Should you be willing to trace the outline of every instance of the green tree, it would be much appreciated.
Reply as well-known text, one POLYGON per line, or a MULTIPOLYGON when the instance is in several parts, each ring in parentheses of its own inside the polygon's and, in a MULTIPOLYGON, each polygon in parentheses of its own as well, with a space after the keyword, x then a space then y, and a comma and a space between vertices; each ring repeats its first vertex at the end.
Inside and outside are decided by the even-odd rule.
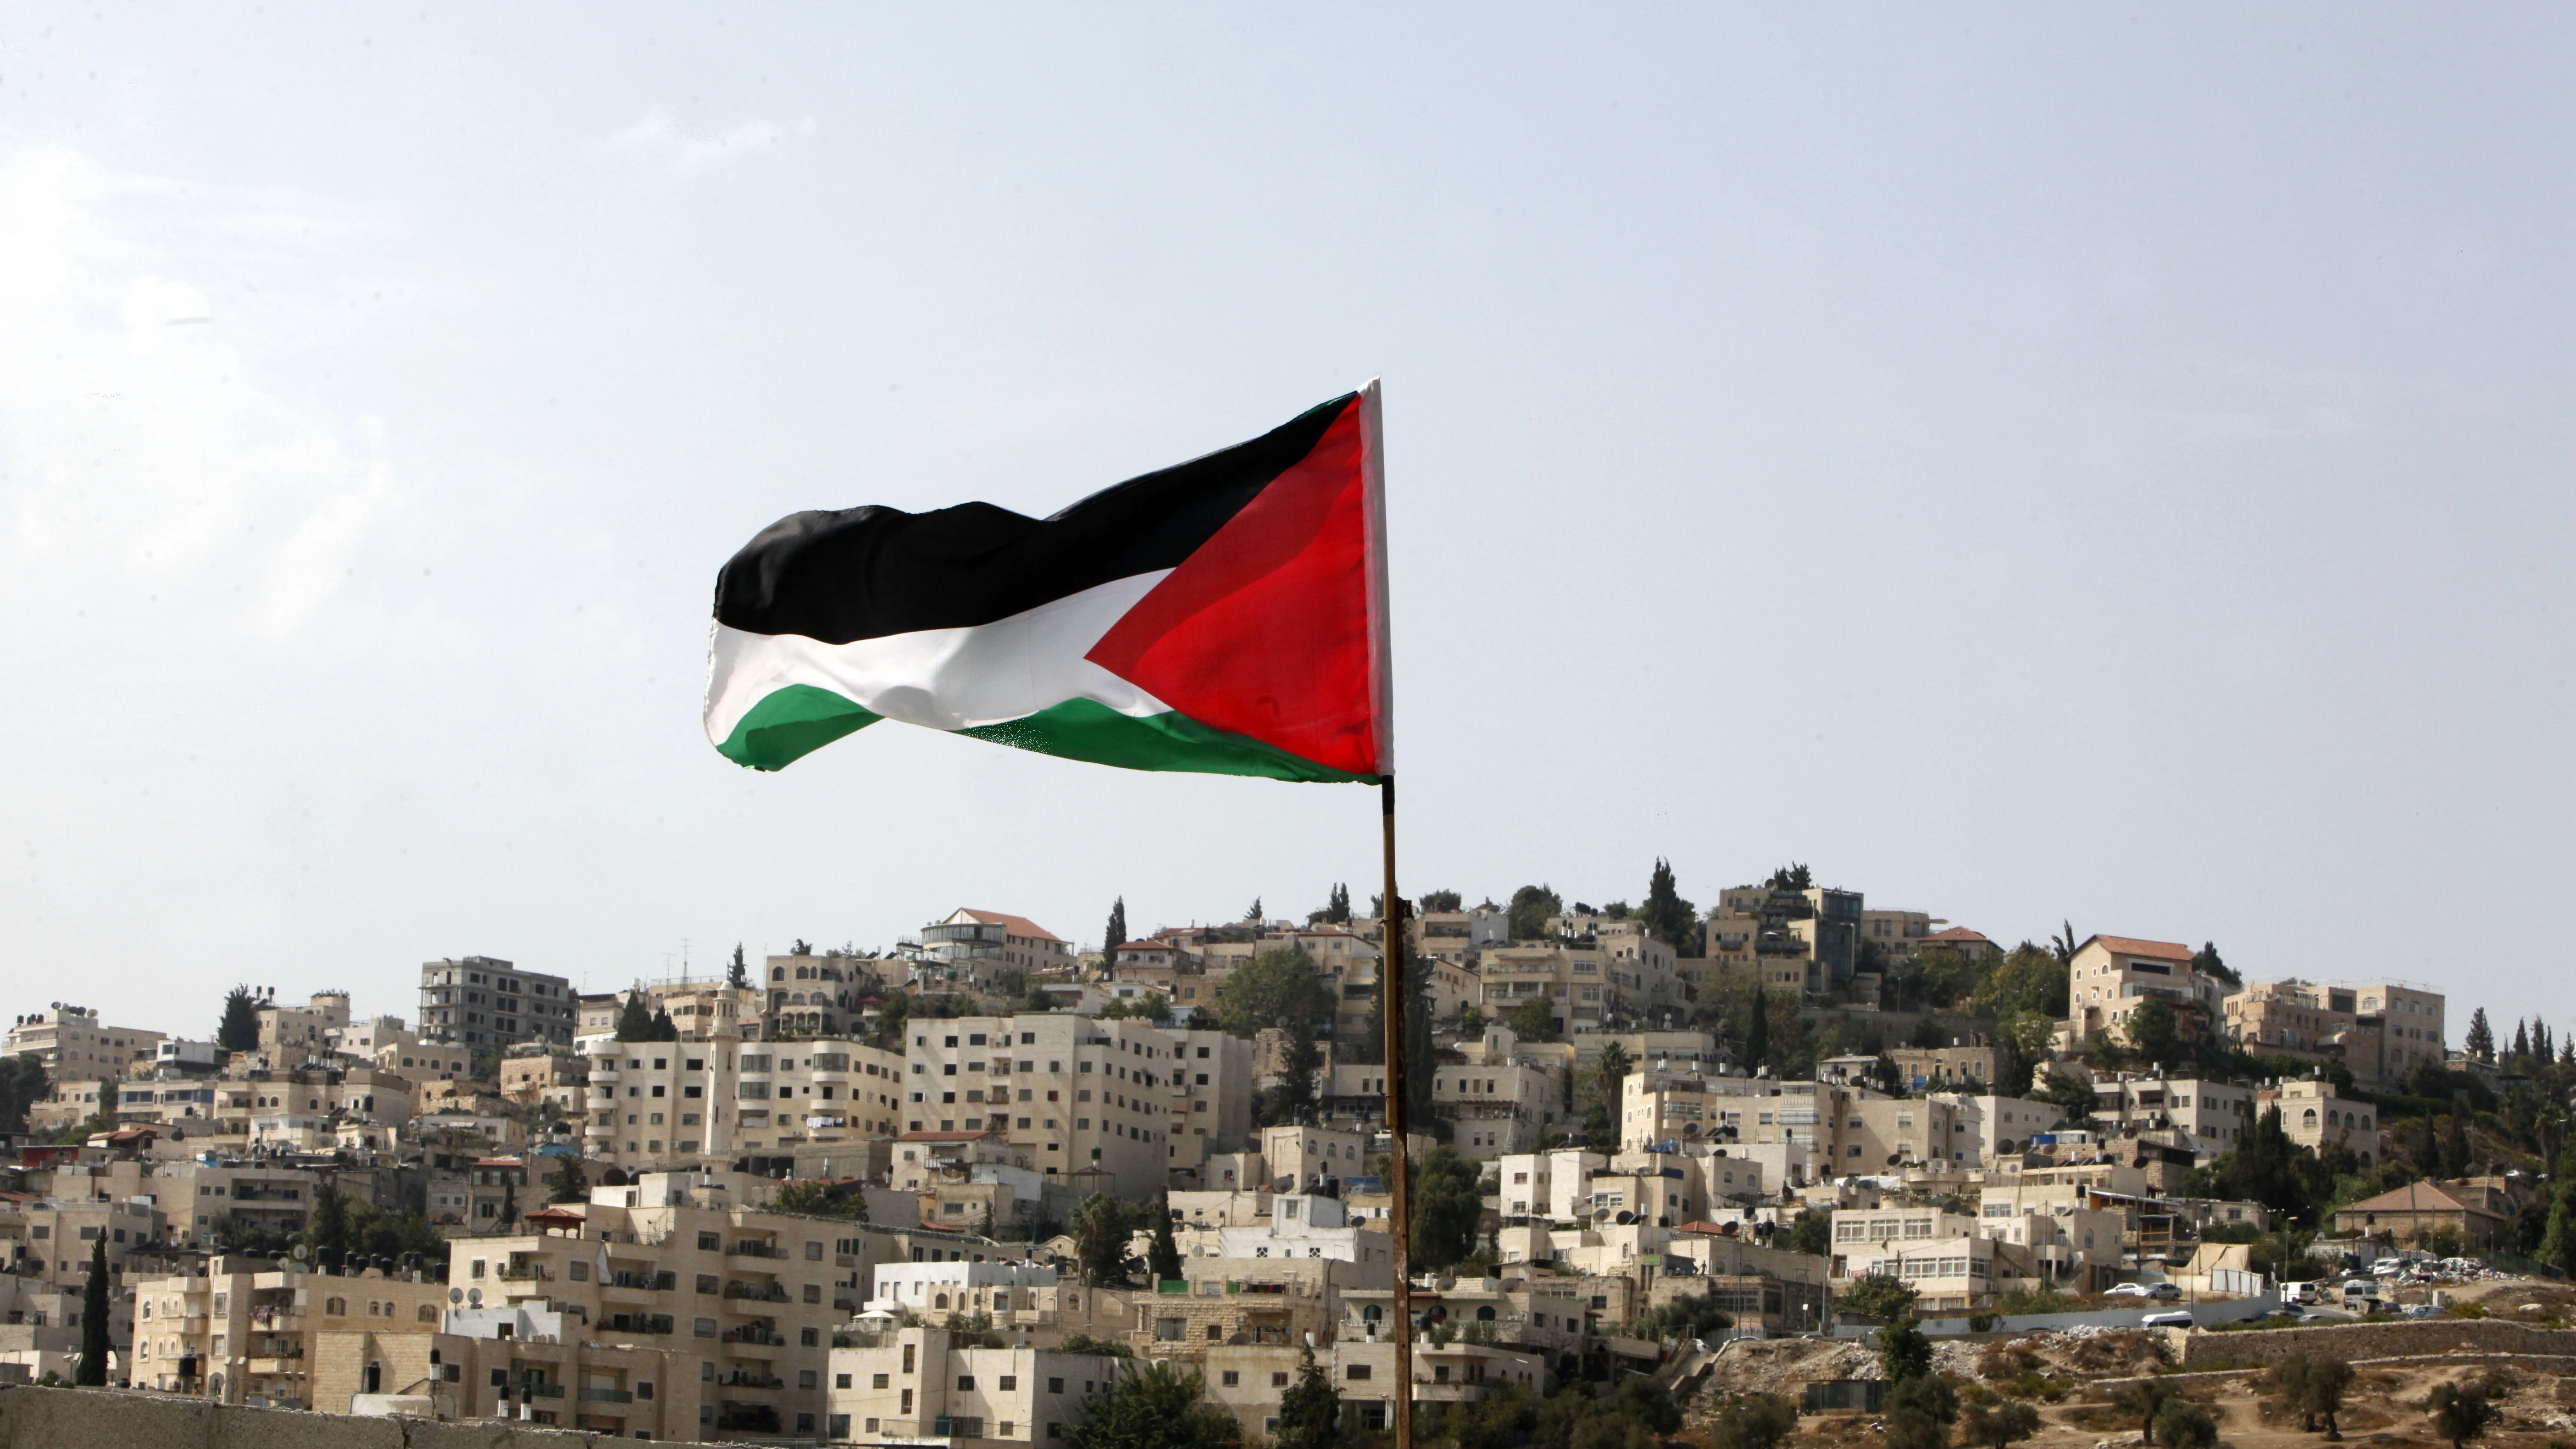
POLYGON ((2547 1217, 2545 1229, 2537 1253, 2539 1258, 2576 1277, 2576 1215, 2571 1215, 2571 1196, 2576 1196, 2576 1183, 2559 1186, 2547 1217))
POLYGON ((2191 964, 2194 974, 2214 977, 2236 988, 2242 985, 2242 977, 2224 962, 2213 942, 2205 942, 2203 948, 2193 956, 2191 964))
POLYGON ((2449 1117, 2449 1124, 2442 1151, 2444 1175, 2454 1177, 2467 1175, 2471 1165, 2472 1149, 2467 1124, 2468 1111, 2465 1104, 2457 1104, 2449 1117))
POLYGON ((1182 1257, 1177 1247, 1172 1228, 1172 1215, 1166 1191, 1155 1211, 1152 1239, 1146 1258, 1151 1279, 1156 1282, 1172 1282, 1183 1276, 1182 1257))
POLYGON ((1732 1316, 1721 1307, 1713 1289, 1704 1289, 1698 1294, 1674 1298, 1638 1316, 1634 1326, 1634 1336, 1651 1341, 1703 1338, 1723 1331, 1732 1325, 1732 1316))
POLYGON ((2153 1440, 2170 1449, 2213 1449, 2219 1439, 2215 1422, 2205 1408, 2177 1396, 2167 1401, 2158 1411, 2153 1423, 2153 1440))
POLYGON ((1336 1000, 1312 960, 1302 949, 1280 948, 1261 952, 1227 979, 1218 995, 1217 1014, 1222 1030, 1247 1040, 1264 1028, 1283 1027, 1293 1035, 1310 1035, 1316 1026, 1331 1019, 1336 1000))
POLYGON ((750 984, 746 957, 743 944, 738 941, 727 968, 727 985, 737 990, 747 990, 750 984))
POLYGON ((1134 1358, 1133 1349, 1118 1339, 1096 1339, 1086 1333, 1077 1332, 1067 1337, 1059 1347, 1060 1352, 1126 1359, 1134 1358))
POLYGON ((1558 1019, 1548 998, 1541 996, 1520 1002, 1504 1011, 1502 1020, 1522 1042, 1539 1043, 1556 1041, 1559 1035, 1558 1019))
POLYGON ((2040 1416, 2031 1404, 2015 1400, 2004 1400, 1993 1404, 1974 1406, 1967 1410, 1960 1427, 1961 1435, 1967 1443, 1985 1446, 1989 1449, 2008 1449, 2011 1444, 2034 1437, 2041 1426, 2040 1416))
POLYGON ((865 1184, 856 1181, 843 1185, 807 1179, 799 1179, 781 1183, 767 1205, 767 1210, 778 1213, 846 1221, 866 1221, 865 1184))
POLYGON ((2174 1060, 2179 1040, 2179 1017, 2173 1007, 2161 998, 2150 996, 2134 1009, 2124 1029, 2130 1044, 2151 1062, 2163 1064, 2174 1060))
POLYGON ((258 1000, 252 988, 245 984, 234 987, 225 996, 216 1035, 216 1044, 224 1050, 238 1052, 256 1050, 259 1041, 258 1000))
POLYGON ((1261 923, 1266 919, 1262 899, 1256 896, 1246 911, 1243 918, 1245 922, 1255 924, 1261 923))
POLYGON ((1409 1253, 1417 1271, 1439 1271, 1466 1260, 1476 1249, 1476 1231, 1483 1201, 1478 1164, 1455 1153, 1447 1145, 1437 1145, 1420 1157, 1407 1156, 1407 1184, 1412 1223, 1409 1253))
POLYGON ((1282 1396, 1278 1431, 1273 1440, 1276 1449, 1337 1449, 1341 1442, 1341 1396, 1317 1362, 1312 1347, 1304 1348, 1295 1381, 1282 1396))
MULTIPOLYGON (((1426 912, 1456 912, 1462 909, 1462 895, 1456 890, 1435 890, 1424 893, 1420 899, 1420 909, 1426 912)), ((1346 911, 1348 900, 1345 892, 1343 903, 1346 911)))
POLYGON ((333 1173, 321 1173, 318 1178, 303 1239, 316 1263, 336 1268, 346 1261, 350 1248, 350 1226, 347 1200, 338 1187, 333 1173))
POLYGON ((2158 1417, 2167 1404, 2180 1398, 2173 1385, 2151 1378, 2135 1380, 2120 1390, 2113 1400, 2113 1407, 2127 1417, 2134 1419, 2140 1424, 2142 1444, 2154 1444, 2158 1417))
POLYGON ((1316 1082, 1323 1065, 1321 1046, 1310 1032, 1288 1031, 1280 1083, 1259 1093, 1253 1104, 1256 1127, 1311 1124, 1318 1105, 1316 1082))
POLYGON ((1122 895, 1114 899, 1104 930, 1103 945, 1104 964, 1113 964, 1116 950, 1129 940, 1126 914, 1122 895))
POLYGON ((40 1057, 33 1053, 22 1053, 15 1056, 0 1059, 0 1135, 25 1133, 31 1105, 43 1100, 50 1090, 50 1083, 40 1057))
POLYGON ((580 1158, 570 1155, 565 1155, 557 1159, 557 1166, 549 1181, 549 1201, 553 1203, 574 1203, 584 1201, 589 1193, 580 1158))
POLYGON ((628 993, 622 1001, 615 1029, 615 1039, 620 1041, 639 1042, 655 1040, 653 1015, 644 992, 638 989, 628 993))
POLYGON ((75 1386, 102 1387, 107 1384, 108 1360, 111 1349, 110 1276, 106 1258, 106 1236, 104 1231, 94 1240, 82 1297, 81 1350, 75 1373, 75 1386))
POLYGON ((1584 1146, 1595 1152, 1613 1153, 1619 1150, 1624 1080, 1632 1065, 1622 1045, 1614 1039, 1605 1044, 1594 1068, 1582 1075, 1577 1094, 1582 1114, 1584 1146))
POLYGON ((1710 1431, 1713 1449, 1776 1449, 1797 1427, 1797 1412, 1793 1404, 1769 1394, 1756 1393, 1739 1398, 1718 1413, 1710 1431))
POLYGON ((2488 1427, 2501 1417, 2481 1386, 2444 1382, 2434 1388, 2427 1401, 2438 1436, 2451 1442, 2455 1449, 2463 1449, 2467 1441, 2484 1435, 2488 1427))
POLYGON ((2021 1011, 2036 1011, 2054 1020, 2067 1018, 2069 1001, 2067 971, 2064 963, 2051 953, 2024 943, 1999 959, 1982 965, 1982 977, 1969 998, 1970 1009, 1976 1015, 1996 1019, 2021 1011))
POLYGON ((1743 1047, 1743 1065, 1746 1071, 1753 1072, 1768 1064, 1770 1056, 1769 1021, 1771 1010, 1770 993, 1757 977, 1747 1008, 1743 1047))
POLYGON ((2034 1099, 2062 1107, 2079 1118, 2090 1113, 2098 1104, 2096 1091, 2088 1081, 2072 1072, 2052 1069, 2046 1073, 2044 1080, 2030 1093, 2034 1099))
POLYGON ((1074 1210, 1071 1226, 1077 1260, 1086 1284, 1095 1287, 1128 1287, 1140 1265, 1129 1250, 1136 1217, 1126 1204, 1097 1191, 1081 1201, 1074 1210))
POLYGON ((1818 1256, 1829 1256, 1831 1241, 1831 1210, 1810 1208, 1801 1210, 1791 1221, 1787 1235, 1787 1246, 1790 1251, 1818 1256))
MULTIPOLYGON (((1910 1318, 1918 1292, 1893 1275, 1884 1273, 1869 1273, 1853 1279, 1842 1300, 1845 1310, 1890 1324, 1910 1318)), ((1901 1376, 1891 1372, 1890 1378, 1901 1376)))
POLYGON ((1524 886, 1515 891, 1507 909, 1507 925, 1511 938, 1516 941, 1534 941, 1544 937, 1547 919, 1564 914, 1561 898, 1551 887, 1543 884, 1524 886))
POLYGON ((1184 1371, 1172 1361, 1156 1359, 1140 1365, 1132 1361, 1117 1363, 1115 1375, 1102 1391, 1084 1400, 1085 1417, 1066 1431, 1068 1449, 1226 1449, 1241 1442, 1241 1427, 1232 1414, 1203 1402, 1204 1382, 1198 1371, 1184 1371))
POLYGON ((1897 1380, 1887 1396, 1884 1439, 1887 1449, 1945 1449, 1949 1425, 1958 1417, 1958 1395, 1947 1380, 1929 1370, 1929 1343, 1924 1344, 1924 1370, 1897 1380))
POLYGON ((1704 955, 1704 925, 1691 902, 1679 896, 1673 871, 1665 859, 1658 857, 1652 870, 1646 899, 1638 914, 1650 936, 1672 947, 1678 956, 1696 958, 1704 955))
POLYGON ((2496 1054, 2495 1036, 2482 1006, 2473 1010, 2463 1046, 2470 1056, 2482 1061, 2492 1062, 2496 1054))
POLYGON ((1918 1321, 1909 1316, 1896 1318, 1882 1326, 1873 1338, 1886 1377, 1895 1383, 1928 1375, 1932 1372, 1933 1354, 1928 1338, 1920 1331, 1918 1321))
POLYGON ((2329 1355, 2299 1353, 2277 1362, 2267 1374, 2268 1384, 2302 1414, 2302 1430, 2313 1431, 2322 1417, 2328 1441, 2341 1441, 2338 1416, 2356 1372, 2348 1361, 2329 1355))

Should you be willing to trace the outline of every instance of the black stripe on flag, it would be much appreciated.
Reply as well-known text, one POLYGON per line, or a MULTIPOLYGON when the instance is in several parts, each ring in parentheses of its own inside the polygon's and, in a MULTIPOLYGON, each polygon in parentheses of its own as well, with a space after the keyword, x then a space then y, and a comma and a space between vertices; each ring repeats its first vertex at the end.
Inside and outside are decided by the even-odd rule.
POLYGON ((1114 580, 1178 566, 1282 472, 1308 455, 1357 393, 1325 403, 1262 437, 1106 488, 1041 521, 980 501, 915 515, 881 505, 793 514, 762 531, 723 567, 715 588, 717 622, 750 633, 803 636, 834 644, 924 630, 984 625, 1114 580))

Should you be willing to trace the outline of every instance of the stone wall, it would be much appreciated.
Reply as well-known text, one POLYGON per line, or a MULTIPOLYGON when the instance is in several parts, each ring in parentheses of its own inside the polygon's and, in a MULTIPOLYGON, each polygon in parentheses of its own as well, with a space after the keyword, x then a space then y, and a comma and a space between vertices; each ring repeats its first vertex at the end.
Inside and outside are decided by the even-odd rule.
POLYGON ((2354 1361, 2471 1353, 2548 1357, 2576 1356, 2576 1330, 2552 1330, 2492 1319, 2433 1319, 2380 1324, 2349 1324, 2218 1333, 2190 1332, 2182 1358, 2185 1369, 2202 1370, 2263 1366, 2297 1352, 2326 1354, 2354 1361))
POLYGON ((148 1392, 13 1387, 0 1390, 0 1449, 192 1449, 586 1449, 626 1443, 605 1435, 491 1423, 447 1424, 407 1419, 370 1418, 216 1405, 200 1399, 148 1392))

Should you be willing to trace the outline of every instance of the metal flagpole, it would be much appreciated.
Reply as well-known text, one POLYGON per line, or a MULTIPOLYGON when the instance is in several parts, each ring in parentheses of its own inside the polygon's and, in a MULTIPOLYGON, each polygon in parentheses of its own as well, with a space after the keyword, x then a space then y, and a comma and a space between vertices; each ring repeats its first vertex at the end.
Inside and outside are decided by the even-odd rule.
POLYGON ((1392 1443, 1399 1449, 1412 1445, 1412 1317, 1410 1307, 1409 1254, 1408 1125, 1405 1056, 1405 1033, 1409 1004, 1406 970, 1409 953, 1404 910, 1397 892, 1395 841, 1395 786, 1392 771, 1381 777, 1383 864, 1381 998, 1384 1027, 1385 1115, 1390 1131, 1395 1396, 1392 1443))

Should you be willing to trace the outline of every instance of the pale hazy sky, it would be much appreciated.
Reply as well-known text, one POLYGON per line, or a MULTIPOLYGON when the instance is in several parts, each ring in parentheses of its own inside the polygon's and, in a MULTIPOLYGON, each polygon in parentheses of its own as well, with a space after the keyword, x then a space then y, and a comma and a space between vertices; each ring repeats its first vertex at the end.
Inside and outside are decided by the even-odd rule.
POLYGON ((799 508, 989 500, 1040 515, 1106 483, 1250 436, 1377 373, 1387 391, 1406 887, 1637 898, 1659 854, 1700 902, 1779 863, 2014 941, 2058 927, 2218 944, 2253 976, 2395 974, 2500 1014, 2576 1015, 2556 930, 2576 880, 2572 387, 2576 379, 2576 17, 2563 7, 736 7, 12 6, 0 12, 0 741, 0 1011, 71 999, 132 1024, 205 1035, 227 984, 354 988, 361 1009, 409 1015, 420 960, 483 952, 602 988, 796 937, 876 948, 961 903, 1020 912, 1087 943, 1121 892, 1138 929, 1374 890, 1376 801, 1365 789, 1111 772, 888 724, 767 777, 725 763, 697 723, 713 572, 760 526, 799 508))

